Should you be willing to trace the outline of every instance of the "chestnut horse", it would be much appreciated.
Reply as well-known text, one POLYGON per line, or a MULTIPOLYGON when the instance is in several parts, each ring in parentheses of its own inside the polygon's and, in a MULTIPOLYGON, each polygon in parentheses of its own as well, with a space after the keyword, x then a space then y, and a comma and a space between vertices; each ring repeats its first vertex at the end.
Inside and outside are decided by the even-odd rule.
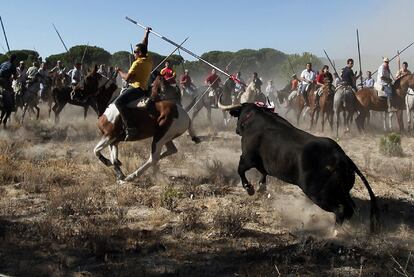
MULTIPOLYGON (((358 108, 359 114, 356 119, 356 123, 359 131, 363 131, 365 128, 365 120, 367 115, 370 110, 384 112, 388 110, 387 101, 385 97, 378 97, 376 90, 372 88, 362 88, 356 93, 356 97, 358 101, 358 108)), ((406 108, 405 102, 405 98, 407 94, 408 88, 414 89, 414 75, 408 74, 396 80, 393 85, 392 90, 393 88, 392 106, 397 109, 396 115, 400 133, 404 131, 403 112, 406 108)))
POLYGON ((322 117, 321 122, 322 132, 324 132, 324 129, 325 119, 327 119, 329 123, 331 129, 333 132, 333 103, 335 91, 333 87, 329 82, 322 87, 322 91, 321 95, 319 99, 319 109, 318 113, 320 112, 322 117))
MULTIPOLYGON (((134 140, 141 140, 152 137, 151 153, 149 159, 140 167, 137 170, 125 177, 121 169, 121 163, 118 159, 118 144, 126 139, 122 121, 119 115, 119 111, 113 103, 98 101, 98 108, 99 114, 103 113, 98 120, 98 127, 103 136, 94 149, 95 156, 103 163, 107 166, 114 166, 115 173, 117 178, 120 182, 127 181, 131 181, 141 175, 145 170, 154 165, 161 159, 176 153, 177 149, 173 142, 174 139, 180 136, 187 130, 194 142, 198 143, 199 139, 194 134, 191 124, 190 118, 186 111, 180 106, 176 104, 177 96, 176 89, 165 83, 164 79, 159 75, 152 84, 151 99, 146 108, 137 108, 137 101, 128 104, 129 108, 126 116, 134 120, 134 127, 138 129, 139 136, 134 140), (106 147, 110 147, 110 160, 103 156, 101 152, 106 147), (165 144, 166 149, 162 154, 161 151, 165 144)), ((84 82, 89 82, 86 78, 84 82)))

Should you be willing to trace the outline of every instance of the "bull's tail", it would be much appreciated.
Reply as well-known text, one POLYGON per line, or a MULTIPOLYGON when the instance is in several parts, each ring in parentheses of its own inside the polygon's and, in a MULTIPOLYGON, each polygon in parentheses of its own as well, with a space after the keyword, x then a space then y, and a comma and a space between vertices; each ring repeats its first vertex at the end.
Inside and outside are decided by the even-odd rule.
POLYGON ((368 191, 370 198, 371 202, 370 219, 370 231, 373 232, 377 232, 379 231, 380 223, 380 216, 378 207, 375 194, 373 192, 366 178, 365 177, 353 161, 348 157, 350 163, 353 167, 355 172, 361 179, 368 191))

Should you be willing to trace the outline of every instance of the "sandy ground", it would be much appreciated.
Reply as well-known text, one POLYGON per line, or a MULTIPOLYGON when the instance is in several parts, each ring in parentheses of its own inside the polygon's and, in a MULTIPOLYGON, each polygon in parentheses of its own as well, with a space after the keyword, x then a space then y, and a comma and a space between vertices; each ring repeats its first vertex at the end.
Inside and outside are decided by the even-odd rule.
MULTIPOLYGON (((81 117, 82 109, 66 108, 62 116, 62 122, 56 127, 43 113, 40 122, 29 119, 22 128, 13 123, 9 130, 0 130, 0 273, 15 276, 411 276, 414 272, 414 202, 413 173, 414 137, 406 134, 402 139, 403 157, 386 157, 379 153, 379 141, 383 135, 381 131, 372 131, 364 135, 354 132, 341 136, 338 142, 366 175, 379 201, 382 217, 382 232, 377 235, 369 234, 369 198, 366 190, 358 178, 352 193, 358 208, 352 220, 339 227, 334 225, 333 215, 318 208, 295 186, 270 178, 267 193, 250 196, 241 188, 236 170, 240 153, 240 138, 234 132, 234 120, 224 129, 219 113, 215 114, 218 134, 210 135, 202 113, 196 121, 196 128, 204 141, 197 146, 185 135, 177 139, 178 154, 160 161, 158 174, 150 170, 133 183, 121 186, 117 184, 111 168, 106 168, 96 160, 92 151, 99 138, 95 125, 96 119, 92 113, 85 122, 81 117)), ((120 144, 120 157, 125 172, 131 172, 148 158, 150 140, 139 142, 120 144)), ((247 176, 257 185, 259 174, 252 169, 247 176)))

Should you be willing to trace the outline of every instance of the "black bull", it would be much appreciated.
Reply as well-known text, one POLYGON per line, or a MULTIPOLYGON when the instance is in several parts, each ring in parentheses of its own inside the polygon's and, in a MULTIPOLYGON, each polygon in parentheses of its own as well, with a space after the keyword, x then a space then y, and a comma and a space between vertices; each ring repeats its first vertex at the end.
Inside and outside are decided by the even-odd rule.
POLYGON ((262 175, 260 182, 261 188, 265 188, 267 174, 288 183, 298 185, 311 200, 321 208, 336 215, 336 221, 339 225, 346 219, 350 219, 354 212, 355 204, 350 196, 350 192, 355 182, 355 172, 359 175, 368 191, 371 201, 371 231, 374 231, 379 223, 379 213, 375 196, 367 180, 354 163, 337 143, 330 138, 318 137, 296 128, 287 121, 278 115, 255 105, 247 103, 239 106, 225 106, 220 104, 221 108, 230 111, 231 115, 238 118, 237 127, 237 132, 241 137, 242 155, 241 153, 238 169, 242 184, 250 195, 254 194, 254 188, 247 180, 245 172, 252 168, 256 168, 262 175))

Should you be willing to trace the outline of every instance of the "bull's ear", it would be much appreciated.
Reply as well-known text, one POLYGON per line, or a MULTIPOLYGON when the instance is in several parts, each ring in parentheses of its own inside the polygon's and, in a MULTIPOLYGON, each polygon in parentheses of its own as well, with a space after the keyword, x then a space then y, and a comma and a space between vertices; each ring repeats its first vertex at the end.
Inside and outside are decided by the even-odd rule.
POLYGON ((95 64, 91 73, 97 73, 98 69, 98 65, 96 64, 95 64))
POLYGON ((236 109, 232 110, 229 112, 231 116, 236 117, 238 118, 240 115, 241 109, 236 109))

